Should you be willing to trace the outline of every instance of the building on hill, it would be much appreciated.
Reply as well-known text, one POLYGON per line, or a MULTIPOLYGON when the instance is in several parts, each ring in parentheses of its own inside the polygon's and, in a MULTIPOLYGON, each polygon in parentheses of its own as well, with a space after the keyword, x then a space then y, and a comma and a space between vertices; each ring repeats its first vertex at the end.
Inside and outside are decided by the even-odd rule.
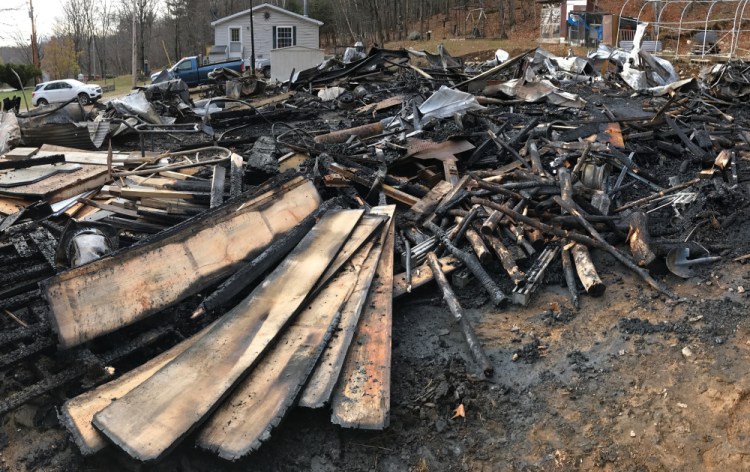
POLYGON ((618 17, 612 14, 595 11, 596 2, 589 0, 536 0, 542 6, 540 30, 540 41, 546 43, 566 43, 572 45, 594 47, 600 43, 614 45, 617 39, 618 17))
POLYGON ((316 50, 320 49, 319 31, 323 22, 284 9, 267 3, 263 3, 252 8, 211 22, 215 35, 214 45, 210 49, 208 56, 210 62, 218 62, 235 58, 250 59, 253 52, 253 35, 255 53, 256 67, 263 70, 265 64, 270 65, 271 50, 297 46, 316 50))

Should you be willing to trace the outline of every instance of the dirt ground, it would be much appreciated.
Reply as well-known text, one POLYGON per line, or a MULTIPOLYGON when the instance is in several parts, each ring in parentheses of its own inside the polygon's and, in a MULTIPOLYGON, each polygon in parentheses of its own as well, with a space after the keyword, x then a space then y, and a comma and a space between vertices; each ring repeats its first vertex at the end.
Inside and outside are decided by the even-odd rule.
MULTIPOLYGON (((529 306, 494 308, 476 282, 456 291, 495 367, 494 377, 486 380, 478 370, 451 315, 433 284, 394 301, 391 421, 386 431, 349 431, 330 424, 328 411, 293 410, 261 450, 241 462, 229 463, 196 449, 190 437, 161 463, 146 466, 133 463, 113 448, 84 459, 58 422, 55 407, 81 390, 37 398, 0 419, 0 471, 215 471, 219 470, 298 471, 566 471, 570 470, 641 471, 750 470, 750 379, 746 376, 750 350, 750 324, 747 320, 750 267, 727 258, 685 281, 669 274, 662 280, 684 299, 677 303, 665 299, 604 252, 592 252, 607 290, 600 299, 582 295, 580 310, 571 308, 558 258, 548 270, 546 282, 533 297, 529 306), (463 406, 465 416, 456 416, 457 407, 463 406)), ((726 230, 703 229, 701 240, 733 245, 732 256, 741 255, 750 247, 742 201, 736 223, 726 230)), ((508 292, 510 283, 498 264, 493 271, 508 292)), ((10 370, 6 375, 22 375, 21 371, 10 370)))
POLYGON ((495 377, 485 380, 480 376, 451 317, 434 287, 424 287, 394 304, 392 412, 390 428, 381 432, 346 431, 328 423, 327 412, 295 410, 257 454, 233 465, 196 450, 189 439, 163 463, 141 467, 110 451, 84 459, 57 423, 54 410, 29 404, 4 417, 0 437, 1 471, 199 470, 423 471, 568 470, 641 471, 750 470, 750 381, 745 376, 750 350, 747 293, 742 286, 750 286, 750 272, 743 264, 726 262, 697 277, 683 281, 670 275, 666 280, 686 301, 676 304, 664 300, 603 253, 596 253, 608 291, 599 299, 583 296, 580 311, 573 312, 561 285, 559 268, 552 266, 547 285, 527 307, 491 308, 480 289, 472 284, 463 289, 460 296, 496 369, 495 377), (458 405, 464 405, 465 417, 452 418, 458 405))

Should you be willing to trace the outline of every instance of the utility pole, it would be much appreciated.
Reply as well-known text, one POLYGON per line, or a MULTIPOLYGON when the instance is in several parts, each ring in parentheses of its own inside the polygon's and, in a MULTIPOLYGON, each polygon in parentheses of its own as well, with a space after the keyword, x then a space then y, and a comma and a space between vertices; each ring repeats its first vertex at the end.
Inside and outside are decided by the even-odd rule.
POLYGON ((137 84, 137 53, 136 49, 137 45, 136 36, 136 6, 135 1, 133 1, 132 22, 132 56, 131 60, 132 72, 132 80, 131 82, 132 88, 135 88, 137 84))
POLYGON ((32 62, 33 66, 37 68, 41 68, 41 64, 39 54, 35 23, 33 5, 32 0, 29 0, 29 18, 30 16, 32 30, 31 31, 31 42, 32 62))
POLYGON ((250 0, 250 23, 251 45, 251 73, 254 78, 255 75, 255 45, 254 28, 253 5, 254 1, 250 0))

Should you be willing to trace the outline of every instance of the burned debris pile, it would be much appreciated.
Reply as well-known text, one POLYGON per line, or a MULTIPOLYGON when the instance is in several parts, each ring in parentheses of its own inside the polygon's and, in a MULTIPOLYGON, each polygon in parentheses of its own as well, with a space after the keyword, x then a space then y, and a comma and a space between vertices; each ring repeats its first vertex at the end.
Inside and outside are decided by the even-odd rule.
POLYGON ((2 413, 28 403, 44 408, 60 407, 60 420, 84 455, 116 447, 137 461, 161 460, 181 442, 188 441, 225 459, 236 460, 260 448, 292 407, 329 408, 331 422, 348 428, 383 429, 389 425, 392 301, 435 281, 476 364, 477 376, 498 375, 462 307, 462 292, 469 283, 488 311, 530 305, 553 271, 568 289, 564 305, 575 311, 589 297, 607 297, 607 287, 599 274, 605 264, 634 273, 655 296, 670 304, 682 302, 671 286, 676 279, 695 277, 717 260, 742 257, 750 247, 746 231, 748 116, 738 104, 745 99, 747 67, 737 62, 715 67, 701 80, 680 80, 671 64, 636 48, 631 52, 599 50, 590 57, 559 57, 540 49, 479 64, 464 63, 441 48, 438 52, 372 50, 365 58, 347 63, 331 61, 293 75, 287 83, 274 86, 224 71, 224 94, 194 99, 181 81, 166 80, 91 110, 74 102, 25 114, 0 114, 0 200, 1 320, 2 413))

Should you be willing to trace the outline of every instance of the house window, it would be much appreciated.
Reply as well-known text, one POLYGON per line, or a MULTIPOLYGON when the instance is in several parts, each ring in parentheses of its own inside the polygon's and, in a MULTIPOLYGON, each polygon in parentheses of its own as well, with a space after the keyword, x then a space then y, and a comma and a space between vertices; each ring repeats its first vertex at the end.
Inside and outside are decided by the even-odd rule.
POLYGON ((240 40, 240 28, 230 28, 230 41, 233 42, 239 42, 240 40))
POLYGON ((276 48, 282 48, 291 47, 293 44, 293 28, 288 26, 280 26, 276 28, 277 39, 276 37, 276 48))
POLYGON ((241 37, 241 33, 240 35, 241 29, 238 27, 230 27, 229 30, 229 50, 230 54, 238 54, 242 52, 241 37))

